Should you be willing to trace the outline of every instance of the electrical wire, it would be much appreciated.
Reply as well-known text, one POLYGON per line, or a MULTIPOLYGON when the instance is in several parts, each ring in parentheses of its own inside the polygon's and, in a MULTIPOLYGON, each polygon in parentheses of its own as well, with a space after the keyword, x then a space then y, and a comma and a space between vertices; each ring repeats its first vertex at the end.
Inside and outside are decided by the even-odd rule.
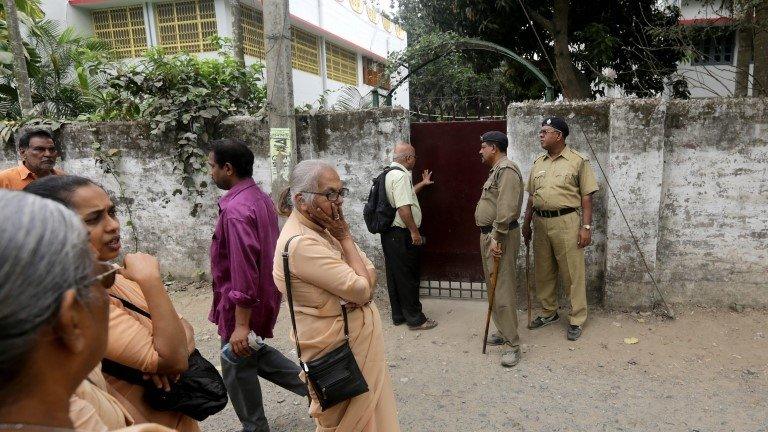
MULTIPOLYGON (((627 227, 634 244, 639 254, 645 268, 647 274, 651 280, 655 290, 664 306, 666 314, 669 318, 675 319, 674 312, 667 303, 661 290, 640 247, 639 243, 626 217, 619 201, 611 185, 595 150, 583 129, 579 126, 578 128, 581 132, 593 156, 615 202, 624 222, 627 227)), ((552 69, 554 74, 564 92, 565 90, 563 84, 532 21, 522 1, 518 1, 525 15, 529 22, 543 53, 552 69)))

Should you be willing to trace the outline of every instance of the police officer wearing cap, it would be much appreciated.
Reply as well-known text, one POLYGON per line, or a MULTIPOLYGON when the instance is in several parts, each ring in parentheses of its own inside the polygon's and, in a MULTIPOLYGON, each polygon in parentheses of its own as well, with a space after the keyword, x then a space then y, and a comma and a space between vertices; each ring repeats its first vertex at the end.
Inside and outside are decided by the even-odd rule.
POLYGON ((521 172, 518 166, 507 158, 508 139, 504 133, 497 131, 491 131, 482 135, 479 153, 483 163, 490 168, 489 176, 483 186, 481 196, 475 211, 475 221, 480 230, 480 248, 486 282, 490 283, 490 274, 493 268, 493 256, 500 258, 492 314, 497 331, 489 336, 488 345, 504 345, 501 360, 502 366, 513 367, 520 361, 520 354, 516 305, 516 260, 520 244, 520 230, 518 221, 523 200, 523 182, 521 172))
POLYGON ((592 228, 592 195, 599 189, 588 158, 566 145, 565 140, 569 133, 568 124, 560 117, 546 117, 542 122, 539 136, 541 147, 547 152, 535 159, 526 188, 529 194, 522 233, 527 246, 533 237, 536 291, 543 308, 542 315, 537 317, 527 326, 531 329, 540 328, 558 320, 558 299, 556 287, 558 273, 562 280, 565 291, 571 302, 567 339, 573 341, 580 337, 587 314, 585 265, 585 247, 591 244, 592 228))

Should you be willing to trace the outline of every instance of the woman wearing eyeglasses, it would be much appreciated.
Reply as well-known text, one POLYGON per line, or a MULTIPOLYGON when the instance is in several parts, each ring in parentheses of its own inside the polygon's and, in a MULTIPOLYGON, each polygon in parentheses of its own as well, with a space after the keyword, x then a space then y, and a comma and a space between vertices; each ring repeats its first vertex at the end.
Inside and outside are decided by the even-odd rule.
POLYGON ((282 255, 286 243, 293 237, 288 249, 292 297, 296 318, 297 333, 303 362, 309 362, 342 345, 345 337, 341 303, 345 302, 348 310, 349 344, 370 391, 323 410, 314 394, 309 411, 317 426, 316 431, 352 432, 399 431, 396 407, 385 356, 379 311, 372 301, 376 279, 376 273, 372 263, 354 242, 342 210, 344 198, 347 193, 336 170, 330 165, 320 160, 309 160, 298 163, 292 172, 290 186, 281 196, 280 214, 290 215, 278 239, 273 271, 276 284, 282 293, 286 294, 282 255))
MULTIPOLYGON (((105 287, 115 275, 111 268, 95 260, 80 218, 60 204, 25 193, 0 191, 0 324, 0 431, 71 431, 75 429, 97 431, 107 430, 110 426, 125 427, 127 423, 117 407, 116 419, 105 419, 118 422, 108 425, 96 418, 86 418, 87 423, 78 422, 82 418, 71 418, 70 397, 100 362, 107 346, 109 303, 105 287)), ((93 415, 93 406, 82 402, 77 415, 93 415)), ((137 430, 170 431, 163 427, 147 425, 137 430)), ((109 400, 109 394, 94 395, 109 400)))
MULTIPOLYGON (((105 358, 119 364, 144 372, 145 379, 152 380, 158 388, 170 389, 170 383, 188 368, 188 356, 194 349, 194 337, 192 327, 177 314, 164 287, 157 259, 147 254, 126 254, 122 267, 118 271, 113 283, 107 291, 110 297, 109 320, 109 333, 105 358), (124 302, 128 302, 149 313, 151 319, 131 310, 124 302)), ((116 259, 121 249, 120 234, 120 224, 116 217, 115 207, 107 193, 98 185, 86 178, 75 176, 51 176, 31 182, 24 191, 60 202, 75 211, 87 228, 91 244, 99 261, 106 262, 116 259)), ((107 381, 118 395, 122 396, 124 405, 136 423, 153 422, 184 432, 200 430, 196 421, 178 412, 153 410, 143 399, 144 387, 106 374, 107 381)))

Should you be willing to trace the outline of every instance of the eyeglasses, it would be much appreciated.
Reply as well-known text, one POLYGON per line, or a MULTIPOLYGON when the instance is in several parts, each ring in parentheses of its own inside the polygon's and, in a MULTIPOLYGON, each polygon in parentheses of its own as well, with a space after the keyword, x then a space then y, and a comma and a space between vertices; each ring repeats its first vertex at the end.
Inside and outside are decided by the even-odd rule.
POLYGON ((89 286, 93 284, 98 282, 103 288, 107 289, 113 286, 115 282, 116 275, 120 267, 114 264, 107 262, 100 261, 96 264, 99 266, 99 270, 103 272, 88 281, 89 286))
POLYGON ((333 202, 337 201, 341 197, 346 197, 349 192, 348 188, 341 188, 339 191, 321 192, 302 191, 302 193, 307 193, 317 195, 321 195, 326 197, 328 201, 333 202))
POLYGON ((538 134, 541 135, 545 135, 549 133, 560 133, 560 131, 556 130, 540 130, 538 134))

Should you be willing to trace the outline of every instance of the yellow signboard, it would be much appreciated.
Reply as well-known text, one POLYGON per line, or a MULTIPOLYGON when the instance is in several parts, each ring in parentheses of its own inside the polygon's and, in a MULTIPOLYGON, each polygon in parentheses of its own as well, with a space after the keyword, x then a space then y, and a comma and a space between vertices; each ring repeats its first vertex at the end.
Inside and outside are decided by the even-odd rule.
POLYGON ((281 177, 284 181, 288 181, 290 174, 290 164, 292 149, 290 128, 271 128, 269 137, 270 141, 270 156, 271 174, 273 179, 281 177))

